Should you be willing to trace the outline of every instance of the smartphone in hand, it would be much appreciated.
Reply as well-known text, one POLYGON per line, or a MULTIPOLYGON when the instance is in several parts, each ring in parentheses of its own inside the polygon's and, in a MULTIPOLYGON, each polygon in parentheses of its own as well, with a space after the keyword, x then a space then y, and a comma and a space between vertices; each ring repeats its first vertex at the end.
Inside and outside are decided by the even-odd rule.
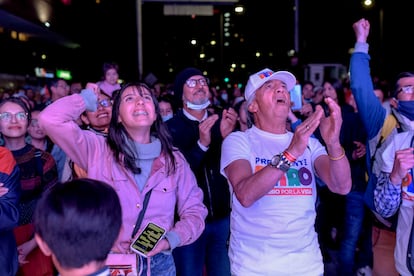
POLYGON ((292 90, 290 91, 290 95, 291 103, 293 104, 291 108, 293 112, 301 109, 302 107, 302 89, 300 84, 296 84, 292 90))
POLYGON ((164 236, 165 234, 165 229, 153 223, 148 223, 148 224, 144 229, 138 236, 131 245, 130 248, 132 251, 144 257, 147 257, 147 255, 159 242, 164 236))

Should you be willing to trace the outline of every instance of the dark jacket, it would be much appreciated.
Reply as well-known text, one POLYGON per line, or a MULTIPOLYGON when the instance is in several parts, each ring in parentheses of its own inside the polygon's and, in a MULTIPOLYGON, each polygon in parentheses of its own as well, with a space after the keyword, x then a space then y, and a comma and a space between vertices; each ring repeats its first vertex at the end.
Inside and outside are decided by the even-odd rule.
MULTIPOLYGON (((342 144, 350 164, 352 181, 352 187, 351 191, 365 192, 367 184, 366 177, 367 172, 366 161, 365 157, 360 158, 355 160, 352 158, 352 154, 356 147, 355 146, 354 141, 360 142, 364 144, 366 143, 367 135, 363 124, 359 114, 352 110, 348 110, 342 113, 343 120, 340 137, 341 144, 342 144)), ((345 109, 341 107, 343 110, 345 109)))
POLYGON ((220 173, 220 169, 221 147, 223 139, 220 130, 220 125, 221 117, 213 126, 211 132, 211 143, 206 152, 201 149, 198 144, 199 136, 199 122, 191 120, 185 116, 182 110, 179 110, 175 116, 166 122, 172 136, 174 145, 183 153, 196 177, 199 187, 203 190, 204 196, 204 203, 207 207, 208 211, 207 222, 212 220, 224 218, 230 214, 230 198, 229 187, 227 181, 220 173))
POLYGON ((3 187, 7 187, 9 189, 7 193, 0 197, 0 275, 8 276, 12 276, 16 275, 18 268, 18 262, 17 247, 13 232, 13 228, 18 225, 19 217, 18 205, 20 197, 20 171, 10 151, 3 147, 0 147, 0 183, 3 183, 3 187))

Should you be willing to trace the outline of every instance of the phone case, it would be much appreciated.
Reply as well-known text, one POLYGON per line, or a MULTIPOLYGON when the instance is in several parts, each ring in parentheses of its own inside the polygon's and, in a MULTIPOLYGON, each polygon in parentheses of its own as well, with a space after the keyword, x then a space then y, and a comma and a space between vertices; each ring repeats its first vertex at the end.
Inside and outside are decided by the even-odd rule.
POLYGON ((138 236, 131 245, 130 248, 131 250, 144 257, 147 257, 147 255, 158 243, 164 236, 165 234, 165 229, 153 223, 148 223, 148 224, 144 229, 138 236))
POLYGON ((302 107, 302 91, 300 83, 294 86, 294 87, 290 92, 290 96, 292 104, 292 109, 293 111, 300 110, 302 107))

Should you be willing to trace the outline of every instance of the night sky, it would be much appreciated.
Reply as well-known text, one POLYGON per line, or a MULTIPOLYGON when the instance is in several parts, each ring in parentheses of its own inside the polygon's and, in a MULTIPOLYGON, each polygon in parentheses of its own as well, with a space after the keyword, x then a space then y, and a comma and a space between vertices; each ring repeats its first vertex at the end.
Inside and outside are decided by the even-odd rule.
MULTIPOLYGON (((246 11, 244 15, 233 17, 231 30, 238 33, 240 37, 230 39, 230 47, 220 50, 219 46, 212 48, 207 46, 203 48, 207 56, 215 58, 214 62, 199 61, 198 56, 200 49, 189 46, 189 39, 196 38, 206 44, 213 37, 220 38, 220 12, 231 9, 231 6, 216 6, 217 13, 213 16, 198 16, 194 18, 187 16, 164 16, 162 3, 144 3, 142 8, 143 50, 144 76, 151 72, 164 82, 171 82, 177 71, 186 66, 197 66, 213 75, 223 76, 227 74, 228 68, 219 65, 221 60, 226 64, 233 62, 247 64, 247 68, 234 75, 245 83, 249 74, 265 67, 282 70, 287 64, 287 52, 294 47, 294 23, 293 0, 263 0, 259 1, 247 0, 245 4, 246 11), (265 54, 259 58, 253 56, 257 49, 265 54), (174 72, 168 72, 171 67, 174 72)), ((371 21, 371 34, 369 39, 373 73, 388 78, 394 77, 397 72, 414 68, 414 55, 410 41, 413 31, 412 9, 407 6, 409 1, 397 0, 391 1, 377 0, 377 8, 365 11, 361 6, 361 1, 351 0, 299 0, 299 54, 303 63, 341 63, 347 66, 349 61, 348 51, 354 44, 354 36, 351 24, 363 16, 371 21), (380 32, 379 6, 383 8, 383 33, 380 32)), ((102 63, 106 61, 113 61, 120 64, 121 77, 129 81, 138 79, 137 50, 136 9, 134 0, 104 0, 98 5, 93 0, 72 0, 70 5, 61 5, 56 11, 52 30, 62 34, 81 45, 80 49, 55 53, 50 57, 61 66, 72 70, 76 79, 100 79, 102 63)))

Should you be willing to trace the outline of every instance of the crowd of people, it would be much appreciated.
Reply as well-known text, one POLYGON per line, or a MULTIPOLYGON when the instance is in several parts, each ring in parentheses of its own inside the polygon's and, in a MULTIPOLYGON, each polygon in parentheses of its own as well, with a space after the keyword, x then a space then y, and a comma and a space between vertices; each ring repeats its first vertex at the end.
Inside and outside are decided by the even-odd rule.
POLYGON ((211 275, 351 275, 408 276, 414 273, 413 187, 414 147, 414 72, 403 72, 397 76, 394 87, 371 77, 368 38, 371 26, 367 20, 361 19, 354 23, 355 45, 350 61, 349 77, 343 79, 325 78, 320 87, 295 72, 265 68, 246 77, 245 88, 217 89, 201 69, 190 66, 179 71, 171 85, 150 87, 143 82, 120 83, 117 63, 104 63, 102 80, 84 83, 53 79, 41 90, 22 88, 1 95, 0 108, 0 275, 112 275, 114 267, 110 260, 116 259, 119 265, 131 265, 136 275, 206 276, 211 275), (149 224, 164 232, 145 254, 136 254, 131 246, 149 224), (293 111, 290 93, 298 83, 301 87, 302 105, 293 111))

